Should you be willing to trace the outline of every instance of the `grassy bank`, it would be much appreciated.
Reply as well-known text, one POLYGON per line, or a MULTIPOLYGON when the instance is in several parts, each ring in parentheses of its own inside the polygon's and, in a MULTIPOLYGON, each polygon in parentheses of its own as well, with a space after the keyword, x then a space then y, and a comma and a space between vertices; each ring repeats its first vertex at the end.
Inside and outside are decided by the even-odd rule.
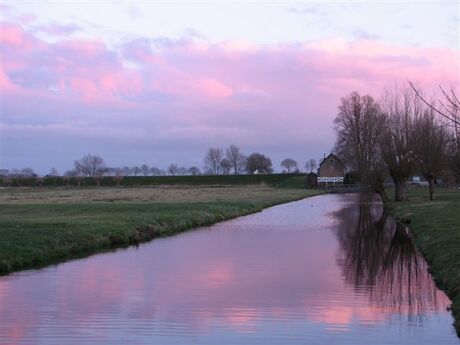
POLYGON ((73 258, 149 240, 157 237, 171 235, 189 229, 259 211, 266 207, 310 196, 319 192, 301 189, 277 188, 262 186, 227 186, 215 187, 163 186, 152 187, 122 188, 118 187, 90 188, 11 188, 0 189, 0 275, 27 268, 39 267, 73 258))
POLYGON ((398 218, 410 220, 410 228, 415 238, 416 244, 423 254, 430 267, 431 272, 438 286, 446 292, 453 303, 452 307, 457 333, 460 337, 460 190, 436 190, 436 201, 429 201, 428 192, 425 188, 414 188, 409 191, 410 202, 400 203, 390 203, 391 212, 398 218))

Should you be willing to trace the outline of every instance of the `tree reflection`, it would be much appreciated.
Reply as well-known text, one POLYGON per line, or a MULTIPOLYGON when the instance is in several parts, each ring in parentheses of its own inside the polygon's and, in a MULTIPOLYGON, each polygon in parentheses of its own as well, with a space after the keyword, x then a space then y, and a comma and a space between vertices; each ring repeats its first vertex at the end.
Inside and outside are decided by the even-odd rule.
POLYGON ((374 195, 360 195, 358 203, 342 210, 338 216, 343 223, 337 232, 341 249, 338 258, 346 282, 353 285, 356 289, 366 291, 369 295, 372 304, 393 314, 406 315, 410 318, 415 318, 420 316, 429 309, 438 309, 437 297, 437 290, 429 273, 426 263, 419 254, 405 225, 396 222, 384 212, 381 203, 376 202, 374 195))

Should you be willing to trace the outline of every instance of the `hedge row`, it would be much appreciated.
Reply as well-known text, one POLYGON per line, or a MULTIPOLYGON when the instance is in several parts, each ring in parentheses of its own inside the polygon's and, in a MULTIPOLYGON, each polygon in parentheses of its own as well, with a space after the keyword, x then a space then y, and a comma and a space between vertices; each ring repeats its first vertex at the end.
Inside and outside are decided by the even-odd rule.
POLYGON ((5 187, 8 186, 15 187, 64 186, 94 186, 98 185, 103 186, 133 186, 156 185, 237 185, 260 184, 264 183, 272 186, 276 186, 290 178, 297 176, 306 176, 303 174, 259 174, 257 175, 209 175, 187 176, 138 176, 116 177, 104 177, 98 178, 88 177, 70 178, 56 177, 34 178, 0 178, 0 185, 5 187))

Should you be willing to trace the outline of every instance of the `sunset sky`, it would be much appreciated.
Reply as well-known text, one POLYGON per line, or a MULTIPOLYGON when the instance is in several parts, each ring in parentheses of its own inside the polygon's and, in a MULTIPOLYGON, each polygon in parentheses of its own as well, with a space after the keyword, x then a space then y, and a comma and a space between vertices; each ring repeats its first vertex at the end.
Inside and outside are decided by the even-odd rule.
POLYGON ((73 161, 90 152, 104 157, 108 166, 130 166, 144 164, 165 169, 169 163, 202 167, 204 153, 210 146, 223 147, 237 143, 246 154, 257 151, 271 156, 276 171, 282 158, 292 157, 303 165, 308 158, 319 158, 330 152, 334 143, 333 121, 341 97, 355 90, 378 97, 384 88, 414 80, 429 94, 437 90, 438 85, 460 87, 460 61, 459 52, 460 6, 458 1, 317 2, 239 1, 160 2, 156 1, 24 1, 0 1, 1 24, 0 37, 0 169, 31 167, 43 175, 55 166, 61 173, 72 168, 73 161))

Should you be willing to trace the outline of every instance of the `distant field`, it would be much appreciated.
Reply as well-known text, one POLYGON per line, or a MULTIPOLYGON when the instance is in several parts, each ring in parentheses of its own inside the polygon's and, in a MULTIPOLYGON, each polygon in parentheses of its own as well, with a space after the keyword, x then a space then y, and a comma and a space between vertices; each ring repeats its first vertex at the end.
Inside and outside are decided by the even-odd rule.
MULTIPOLYGON (((119 178, 113 177, 102 177, 100 180, 100 186, 115 186, 119 185, 124 186, 165 185, 241 185, 264 184, 271 186, 276 186, 293 177, 306 176, 305 174, 258 174, 254 175, 209 175, 187 176, 131 176, 119 178)), ((29 178, 18 178, 6 179, 0 177, 0 186, 64 186, 68 185, 73 186, 77 186, 79 182, 81 186, 96 186, 96 179, 91 177, 66 179, 61 177, 50 177, 41 179, 29 178)))
POLYGON ((415 237, 416 244, 423 254, 436 281, 442 289, 446 291, 453 302, 453 313, 456 320, 456 329, 460 336, 460 190, 454 190, 440 189, 436 191, 436 200, 429 201, 427 188, 411 188, 408 193, 410 202, 394 203, 390 204, 393 214, 400 218, 410 219, 410 228, 415 237))
POLYGON ((100 187, 6 188, 0 189, 0 269, 0 273, 6 273, 27 268, 38 267, 101 251, 137 243, 161 236, 170 235, 192 228, 211 224, 223 220, 259 211, 268 206, 304 198, 318 193, 318 191, 290 188, 275 188, 264 185, 252 185, 248 186, 203 186, 199 187, 185 186, 133 187, 100 187))
POLYGON ((197 187, 184 185, 172 186, 162 185, 164 186, 138 187, 96 187, 80 188, 76 187, 38 188, 7 188, 0 191, 0 204, 42 204, 46 203, 55 204, 104 203, 217 203, 221 202, 254 203, 263 202, 267 200, 276 200, 281 197, 287 197, 301 195, 306 192, 295 189, 285 189, 266 186, 203 186, 197 187))

